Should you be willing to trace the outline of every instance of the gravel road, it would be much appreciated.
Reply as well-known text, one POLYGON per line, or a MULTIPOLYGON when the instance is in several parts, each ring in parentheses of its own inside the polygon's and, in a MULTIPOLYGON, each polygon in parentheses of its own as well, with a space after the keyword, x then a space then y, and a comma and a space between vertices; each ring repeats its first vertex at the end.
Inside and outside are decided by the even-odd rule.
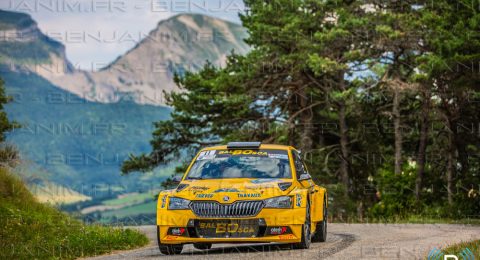
POLYGON ((173 256, 162 256, 157 248, 155 234, 156 226, 144 226, 135 228, 146 234, 152 241, 149 246, 136 250, 119 252, 109 255, 92 258, 104 260, 117 259, 154 259, 158 258, 193 259, 255 259, 328 259, 424 259, 430 250, 435 247, 440 248, 450 244, 477 239, 480 239, 480 226, 439 224, 329 224, 328 237, 326 243, 313 243, 309 250, 289 250, 274 244, 262 245, 256 244, 252 245, 240 244, 219 244, 207 251, 201 251, 194 249, 191 245, 185 246, 181 255, 173 256))

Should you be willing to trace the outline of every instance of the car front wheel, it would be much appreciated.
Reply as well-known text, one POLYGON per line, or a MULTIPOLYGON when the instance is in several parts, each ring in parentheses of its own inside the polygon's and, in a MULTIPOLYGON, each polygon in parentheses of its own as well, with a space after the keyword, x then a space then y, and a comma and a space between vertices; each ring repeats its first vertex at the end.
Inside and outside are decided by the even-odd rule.
POLYGON ((310 247, 311 241, 311 230, 310 211, 310 205, 309 201, 307 201, 305 222, 302 226, 302 238, 300 243, 297 243, 293 244, 293 248, 298 249, 307 249, 310 247))
POLYGON ((157 228, 157 240, 159 249, 162 254, 167 255, 174 255, 179 254, 181 253, 183 249, 183 245, 182 244, 176 245, 166 244, 162 244, 160 240, 160 229, 158 225, 157 228))

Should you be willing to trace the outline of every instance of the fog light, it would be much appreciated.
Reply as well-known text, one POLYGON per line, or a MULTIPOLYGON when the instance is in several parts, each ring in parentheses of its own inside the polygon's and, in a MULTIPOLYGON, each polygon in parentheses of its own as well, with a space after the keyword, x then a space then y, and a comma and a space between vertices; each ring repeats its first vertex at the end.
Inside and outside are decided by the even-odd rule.
POLYGON ((265 226, 266 224, 265 219, 261 218, 259 220, 258 218, 259 226, 265 226))
POLYGON ((171 235, 180 236, 182 236, 185 232, 186 229, 182 227, 178 227, 174 228, 170 228, 170 230, 169 230, 171 235))
POLYGON ((192 219, 190 219, 187 224, 188 227, 194 227, 194 220, 192 219))

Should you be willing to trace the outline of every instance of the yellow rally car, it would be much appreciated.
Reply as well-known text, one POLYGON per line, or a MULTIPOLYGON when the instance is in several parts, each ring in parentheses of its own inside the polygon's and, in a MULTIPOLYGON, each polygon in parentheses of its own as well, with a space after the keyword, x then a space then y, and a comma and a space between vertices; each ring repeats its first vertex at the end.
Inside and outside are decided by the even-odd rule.
POLYGON ((180 254, 184 244, 193 244, 196 249, 210 249, 213 243, 261 243, 272 242, 292 244, 294 248, 309 248, 311 241, 325 242, 327 233, 327 194, 326 189, 315 184, 312 180, 296 149, 289 146, 262 144, 258 142, 234 142, 227 145, 205 148, 198 153, 181 179, 177 189, 163 191, 159 194, 157 209, 157 232, 159 248, 162 254, 180 254))

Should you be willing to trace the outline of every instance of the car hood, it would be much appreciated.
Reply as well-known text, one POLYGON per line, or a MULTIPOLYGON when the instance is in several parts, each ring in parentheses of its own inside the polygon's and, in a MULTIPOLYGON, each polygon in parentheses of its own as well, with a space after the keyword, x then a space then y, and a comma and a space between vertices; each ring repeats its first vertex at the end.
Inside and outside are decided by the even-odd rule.
POLYGON ((292 183, 292 179, 223 179, 217 180, 193 180, 183 181, 175 191, 174 189, 171 195, 191 200, 214 200, 223 203, 230 203, 239 200, 256 200, 269 198, 288 194, 292 187, 290 187, 283 192, 279 187, 279 183, 292 183))

